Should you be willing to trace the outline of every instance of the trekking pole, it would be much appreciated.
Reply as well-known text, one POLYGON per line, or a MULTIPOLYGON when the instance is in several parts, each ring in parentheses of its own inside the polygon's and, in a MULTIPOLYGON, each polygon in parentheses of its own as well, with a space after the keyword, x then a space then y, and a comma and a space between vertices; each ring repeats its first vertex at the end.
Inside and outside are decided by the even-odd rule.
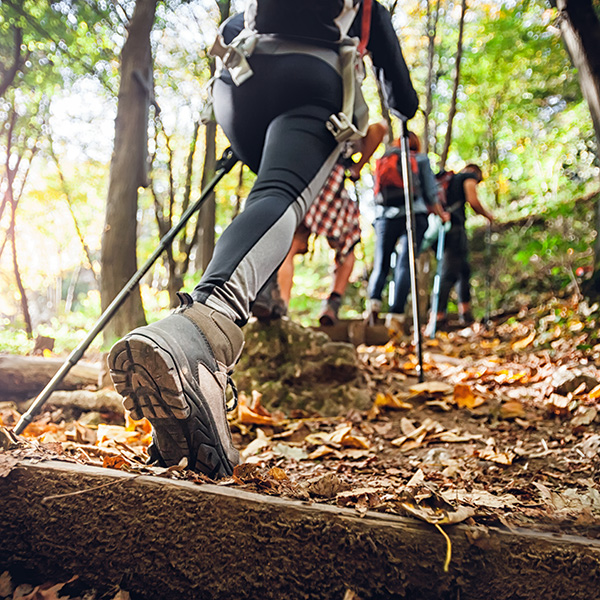
POLYGON ((407 237, 408 241, 409 261, 413 317, 413 325, 418 361, 418 368, 419 382, 423 382, 423 369, 422 340, 419 315, 418 290, 417 280, 416 259, 415 220, 413 206, 413 196, 412 173, 409 164, 409 146, 408 131, 405 120, 400 118, 400 127, 402 175, 405 183, 404 188, 407 237))
POLYGON ((222 156, 217 163, 217 171, 196 202, 191 205, 183 214, 179 222, 170 229, 160 241, 159 245, 144 265, 134 274, 101 315, 88 335, 71 353, 63 364, 35 400, 29 409, 21 417, 14 429, 15 434, 21 434, 52 393, 72 368, 82 357, 84 353, 96 337, 104 328, 112 318, 135 287, 166 248, 170 245, 189 219, 202 205, 214 189, 217 183, 231 170, 238 160, 232 150, 229 148, 224 151, 222 156))
POLYGON ((434 339, 436 334, 437 320, 437 315, 439 307, 439 298, 443 265, 443 259, 445 242, 446 228, 443 222, 438 234, 438 239, 436 251, 436 258, 437 262, 433 285, 431 305, 431 312, 429 326, 429 338, 434 339))
POLYGON ((492 226, 490 221, 488 221, 486 232, 486 250, 485 248, 486 256, 486 312, 484 320, 484 324, 487 329, 490 326, 491 318, 491 242, 492 244, 491 235, 492 226))

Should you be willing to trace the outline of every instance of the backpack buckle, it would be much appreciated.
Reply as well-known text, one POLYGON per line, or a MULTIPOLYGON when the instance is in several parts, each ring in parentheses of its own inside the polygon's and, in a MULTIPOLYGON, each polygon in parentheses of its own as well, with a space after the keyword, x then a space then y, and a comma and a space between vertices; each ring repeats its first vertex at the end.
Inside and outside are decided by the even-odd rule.
POLYGON ((361 137, 359 132, 345 113, 341 112, 340 113, 331 115, 326 123, 326 127, 332 134, 338 143, 344 142, 352 138, 361 137))

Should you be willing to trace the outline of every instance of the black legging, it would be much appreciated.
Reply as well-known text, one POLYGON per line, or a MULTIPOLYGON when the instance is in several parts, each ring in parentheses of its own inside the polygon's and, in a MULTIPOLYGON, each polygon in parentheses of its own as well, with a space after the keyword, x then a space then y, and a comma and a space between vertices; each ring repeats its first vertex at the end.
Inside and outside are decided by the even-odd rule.
POLYGON ((325 125, 329 116, 341 110, 342 94, 341 78, 334 69, 321 59, 302 54, 286 54, 270 55, 254 54, 250 60, 254 75, 237 88, 226 74, 216 81, 213 92, 216 117, 238 157, 257 173, 257 179, 247 199, 244 211, 234 219, 218 240, 212 260, 192 295, 196 301, 209 305, 232 318, 240 326, 248 320, 250 306, 260 289, 285 258, 290 247, 294 232, 331 171, 340 152, 339 146, 325 125))
POLYGON ((458 303, 467 303, 471 301, 470 282, 471 269, 468 260, 468 240, 464 228, 460 227, 454 227, 446 234, 439 297, 439 302, 438 313, 446 313, 449 296, 453 286, 456 285, 457 289, 458 303))

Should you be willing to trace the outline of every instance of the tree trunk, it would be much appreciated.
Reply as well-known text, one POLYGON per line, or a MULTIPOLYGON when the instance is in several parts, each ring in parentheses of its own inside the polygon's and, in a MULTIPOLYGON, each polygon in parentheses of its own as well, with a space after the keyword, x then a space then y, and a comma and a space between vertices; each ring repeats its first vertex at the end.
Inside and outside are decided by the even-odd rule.
POLYGON ((462 8, 458 36, 457 49, 455 63, 455 75, 447 128, 444 145, 441 157, 440 166, 440 170, 444 170, 448 156, 450 146, 452 137, 452 132, 453 122, 456 112, 457 97, 460 80, 460 69, 462 57, 463 46, 462 42, 463 38, 465 15, 467 8, 466 0, 462 0, 462 8))
POLYGON ((272 600, 341 600, 349 588, 362 600, 388 599, 453 600, 495 599, 589 600, 600 584, 600 543, 593 538, 594 526, 587 538, 533 530, 462 524, 442 527, 449 543, 433 525, 412 518, 259 494, 235 487, 181 481, 146 475, 143 471, 129 472, 55 461, 23 462, 7 452, 0 473, 0 508, 9 518, 0 519, 0 560, 3 569, 34 573, 41 581, 65 581, 74 575, 109 599, 119 585, 140 600, 197 600, 201 599, 272 600), (452 548, 449 572, 442 570, 447 549, 452 548))
MULTIPOLYGON (((213 192, 207 199, 200 211, 198 217, 199 226, 197 239, 198 247, 196 266, 205 271, 214 251, 215 241, 216 207, 216 199, 213 192)), ((205 135, 205 156, 201 184, 202 190, 213 176, 216 168, 216 122, 210 122, 206 124, 205 135)), ((230 16, 230 0, 218 0, 218 4, 221 23, 230 16)), ((214 73, 214 59, 210 63, 211 77, 214 73)))
MULTIPOLYGON (((110 172, 105 224, 102 240, 101 298, 103 311, 137 270, 136 247, 136 222, 138 187, 147 185, 147 131, 149 106, 152 96, 152 62, 150 36, 158 0, 138 0, 129 27, 128 36, 121 53, 121 77, 115 126, 115 140, 110 172)), ((145 323, 144 313, 139 290, 137 286, 104 331, 105 343, 121 336, 131 329, 145 323)))
POLYGON ((429 119, 433 106, 433 83, 434 75, 433 71, 435 52, 435 41, 437 30, 441 0, 437 0, 434 14, 431 13, 431 5, 430 0, 427 0, 427 20, 426 24, 428 41, 427 80, 426 89, 426 105, 424 113, 424 133, 423 137, 424 149, 424 153, 428 155, 430 143, 430 135, 429 119))
MULTIPOLYGON (((588 104, 597 140, 597 149, 600 144, 600 51, 600 21, 594 7, 593 0, 557 0, 553 3, 560 12, 560 28, 564 43, 573 63, 577 70, 582 93, 588 104)), ((594 249, 595 265, 593 281, 596 293, 600 293, 600 236, 596 236, 594 249)), ((596 210, 596 230, 600 233, 600 205, 596 210)))

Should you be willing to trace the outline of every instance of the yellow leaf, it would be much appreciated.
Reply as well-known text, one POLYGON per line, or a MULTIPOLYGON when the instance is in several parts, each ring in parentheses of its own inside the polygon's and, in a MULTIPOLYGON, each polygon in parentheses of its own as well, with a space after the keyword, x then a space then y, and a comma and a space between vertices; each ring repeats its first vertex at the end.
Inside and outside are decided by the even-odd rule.
POLYGON ((600 384, 599 384, 590 391, 588 395, 590 400, 596 399, 600 397, 600 384))
POLYGON ((535 331, 532 331, 527 337, 517 341, 512 344, 511 346, 513 350, 518 351, 523 350, 533 342, 536 336, 535 331))
POLYGON ((476 396, 469 385, 464 383, 455 384, 454 393, 454 400, 458 406, 458 407, 472 409, 481 405, 486 401, 483 398, 476 396))
POLYGON ((408 410, 413 408, 412 404, 405 402, 397 396, 393 396, 392 394, 378 392, 376 396, 375 403, 376 406, 385 407, 396 409, 403 409, 408 410))

